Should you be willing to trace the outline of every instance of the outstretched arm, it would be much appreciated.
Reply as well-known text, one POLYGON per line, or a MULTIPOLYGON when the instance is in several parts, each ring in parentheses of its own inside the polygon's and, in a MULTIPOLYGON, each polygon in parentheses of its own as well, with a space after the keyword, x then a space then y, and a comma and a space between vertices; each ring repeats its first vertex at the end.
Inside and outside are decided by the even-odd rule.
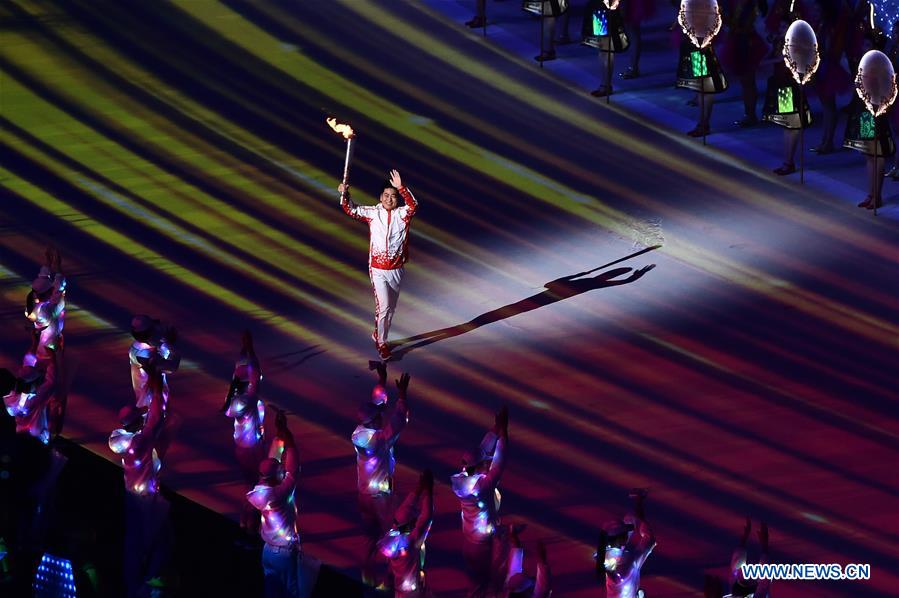
POLYGON ((398 391, 398 399, 386 424, 382 430, 383 437, 389 441, 396 438, 402 431, 408 421, 409 414, 409 410, 407 402, 407 394, 410 377, 409 373, 404 373, 396 383, 398 391))

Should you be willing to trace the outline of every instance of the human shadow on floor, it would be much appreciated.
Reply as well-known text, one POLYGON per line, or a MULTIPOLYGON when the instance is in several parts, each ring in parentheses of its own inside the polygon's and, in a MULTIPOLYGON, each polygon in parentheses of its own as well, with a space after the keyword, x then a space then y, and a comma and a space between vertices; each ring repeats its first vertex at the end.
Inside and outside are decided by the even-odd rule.
POLYGON ((655 249, 660 246, 652 246, 636 253, 593 269, 564 277, 545 283, 543 291, 514 303, 489 311, 474 318, 468 322, 424 333, 392 342, 392 361, 399 361, 406 353, 430 344, 467 333, 480 327, 543 307, 595 289, 621 285, 634 282, 654 268, 656 264, 651 264, 636 270, 626 267, 612 269, 588 278, 583 278, 594 272, 655 249), (629 274, 626 278, 618 278, 629 274))

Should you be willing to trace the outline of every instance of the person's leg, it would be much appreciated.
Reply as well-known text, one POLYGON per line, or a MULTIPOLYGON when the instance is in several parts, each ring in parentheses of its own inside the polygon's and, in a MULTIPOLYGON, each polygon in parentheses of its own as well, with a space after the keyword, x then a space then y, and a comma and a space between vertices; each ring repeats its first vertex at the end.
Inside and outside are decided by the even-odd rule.
POLYGON ((554 34, 557 18, 552 16, 544 16, 542 25, 542 53, 534 58, 535 60, 542 61, 555 60, 554 38, 554 34))
POLYGON ((882 189, 886 162, 889 158, 885 156, 881 156, 876 159, 872 156, 867 156, 867 168, 869 176, 869 193, 872 198, 870 203, 872 207, 880 207, 882 204, 882 189))
POLYGON ((822 139, 820 145, 812 151, 822 154, 831 153, 834 149, 833 144, 837 123, 836 96, 822 96, 821 101, 823 110, 822 117, 822 139))
POLYGON ((629 79, 637 77, 640 73, 639 69, 639 65, 642 49, 642 35, 640 22, 638 21, 632 25, 630 41, 631 61, 631 65, 625 72, 621 74, 622 78, 629 79))
POLYGON ((796 172, 795 160, 795 156, 799 138, 799 129, 793 130, 785 128, 783 134, 783 165, 773 171, 782 176, 796 172))
POLYGON ((387 271, 375 268, 370 268, 370 278, 375 299, 375 329, 373 335, 373 339, 376 345, 380 346, 386 344, 387 334, 386 326, 389 300, 389 286, 385 278, 387 271))
POLYGON ((402 279, 404 274, 404 268, 401 268, 385 271, 386 293, 386 299, 387 303, 384 318, 384 342, 387 342, 389 332, 399 299, 401 288, 402 279))
POLYGON ((381 581, 377 568, 377 543, 385 533, 379 511, 376 497, 360 493, 357 499, 362 527, 364 542, 364 556, 362 570, 362 582, 373 587, 378 585, 381 581))
POLYGON ((740 78, 741 90, 744 107, 744 118, 736 123, 739 126, 751 126, 758 123, 758 119, 756 109, 758 97, 758 93, 755 72, 753 72, 740 78))
POLYGON ((474 28, 484 26, 486 21, 485 13, 486 11, 486 0, 476 0, 475 6, 476 14, 472 19, 465 23, 466 26, 474 28))
POLYGON ((614 53, 608 52, 598 51, 600 79, 600 87, 590 93, 596 97, 604 97, 612 93, 612 86, 611 82, 614 65, 614 53))
POLYGON ((686 133, 690 136, 695 137, 700 137, 709 133, 710 129, 710 122, 714 98, 714 94, 699 94, 699 121, 694 129, 686 133))
POLYGON ((569 26, 571 10, 570 5, 568 10, 567 10, 561 15, 559 25, 560 32, 556 40, 557 43, 564 44, 570 43, 571 39, 569 35, 569 26))

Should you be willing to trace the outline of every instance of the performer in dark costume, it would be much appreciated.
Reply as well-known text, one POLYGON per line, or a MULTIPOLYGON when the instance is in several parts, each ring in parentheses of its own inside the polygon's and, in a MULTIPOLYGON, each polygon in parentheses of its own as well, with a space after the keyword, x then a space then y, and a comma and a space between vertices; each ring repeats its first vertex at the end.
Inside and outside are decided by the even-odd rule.
POLYGON ((745 127, 758 124, 756 104, 758 99, 756 76, 760 65, 768 50, 768 46, 755 27, 758 16, 766 13, 768 8, 766 0, 726 0, 722 3, 726 33, 722 36, 721 53, 721 63, 728 73, 737 78, 740 84, 744 108, 744 117, 734 123, 738 126, 745 127))
POLYGON ((596 97, 604 97, 612 94, 612 86, 611 81, 614 63, 614 55, 627 49, 630 43, 625 29, 622 15, 619 9, 619 0, 590 0, 587 5, 582 28, 582 44, 591 47, 598 48, 600 71, 600 86, 590 93, 596 97))
POLYGON ((806 98, 801 93, 800 88, 783 62, 775 63, 774 74, 769 79, 765 102, 763 110, 763 120, 784 127, 783 141, 784 145, 784 157, 782 166, 774 169, 775 173, 782 176, 796 172, 795 156, 798 143, 800 130, 809 127, 812 121, 812 115, 806 98), (800 97, 803 104, 800 110, 800 97))

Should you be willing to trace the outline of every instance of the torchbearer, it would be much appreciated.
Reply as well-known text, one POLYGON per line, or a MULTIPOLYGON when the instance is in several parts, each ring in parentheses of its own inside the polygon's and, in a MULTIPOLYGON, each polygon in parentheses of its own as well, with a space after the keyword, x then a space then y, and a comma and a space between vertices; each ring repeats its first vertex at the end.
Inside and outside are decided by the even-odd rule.
POLYGON ((391 353, 387 342, 389 330, 399 297, 404 271, 404 265, 408 258, 408 240, 411 220, 417 211, 418 203, 409 189, 404 185, 399 172, 395 169, 390 171, 389 176, 381 188, 379 206, 358 206, 351 200, 348 179, 348 175, 355 135, 350 125, 340 124, 330 118, 328 124, 347 140, 347 152, 342 183, 338 186, 341 207, 345 214, 368 225, 370 236, 369 261, 369 272, 375 299, 375 327, 372 337, 380 357, 384 360, 390 359, 391 353), (405 205, 399 206, 399 196, 403 199, 405 205))

